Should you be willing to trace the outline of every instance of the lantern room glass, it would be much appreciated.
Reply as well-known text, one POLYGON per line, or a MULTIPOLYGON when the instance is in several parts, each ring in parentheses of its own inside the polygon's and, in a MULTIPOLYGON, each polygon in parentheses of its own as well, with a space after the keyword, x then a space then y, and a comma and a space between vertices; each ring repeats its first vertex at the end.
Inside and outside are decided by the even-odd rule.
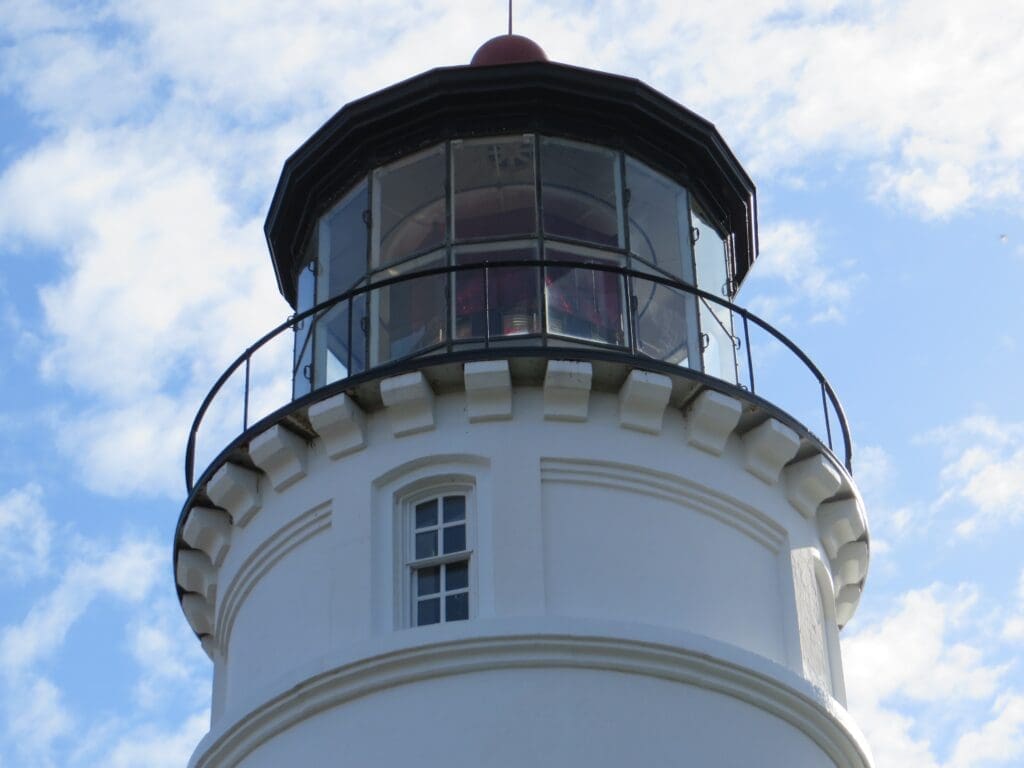
POLYGON ((644 162, 613 149, 562 138, 517 134, 450 140, 375 169, 320 216, 296 282, 299 312, 339 297, 345 297, 296 323, 293 396, 301 397, 318 387, 416 356, 495 346, 596 346, 697 370, 736 383, 736 346, 729 309, 664 282, 669 279, 731 299, 729 236, 682 184, 644 162))

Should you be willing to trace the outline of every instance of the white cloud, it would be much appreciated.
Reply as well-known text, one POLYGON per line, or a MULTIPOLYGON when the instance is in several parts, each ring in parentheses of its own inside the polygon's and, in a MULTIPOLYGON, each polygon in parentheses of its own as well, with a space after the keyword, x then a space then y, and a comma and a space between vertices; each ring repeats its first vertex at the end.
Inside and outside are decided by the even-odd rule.
POLYGON ((135 685, 135 699, 142 710, 154 710, 171 701, 179 702, 188 701, 198 709, 209 702, 209 662, 182 615, 176 600, 169 598, 155 602, 131 622, 128 632, 130 653, 141 671, 135 685))
POLYGON ((38 485, 31 483, 21 488, 12 490, 0 498, 0 577, 20 582, 46 573, 49 565, 53 525, 42 503, 42 490, 38 485))
POLYGON ((1024 752, 1024 698, 1012 690, 1012 665, 990 661, 994 649, 982 647, 988 632, 989 614, 980 608, 981 598, 976 589, 963 584, 952 590, 936 584, 928 588, 909 591, 900 596, 892 610, 872 624, 842 638, 850 709, 867 736, 878 765, 917 768, 970 768, 993 765, 1015 765, 1024 752), (990 709, 987 718, 977 705, 981 704, 990 709))
POLYGON ((744 286, 744 292, 756 294, 748 303, 752 309, 776 322, 787 321, 786 313, 798 306, 806 307, 813 322, 841 321, 852 296, 852 290, 859 278, 820 260, 819 236, 814 225, 801 221, 782 221, 762 229, 757 269, 751 272, 744 286))
POLYGON ((938 505, 947 505, 954 501, 965 502, 971 512, 957 523, 955 530, 959 536, 966 537, 1001 524, 1015 524, 1024 519, 1024 424, 1001 421, 985 415, 974 415, 952 425, 931 431, 924 439, 942 445, 947 460, 940 474, 944 489, 938 505))
POLYGON ((147 596, 165 568, 166 550, 152 541, 128 538, 115 546, 89 545, 68 565, 56 587, 33 606, 20 624, 6 627, 0 635, 0 667, 7 675, 16 676, 27 671, 40 660, 50 657, 61 647, 70 628, 97 598, 108 595, 122 601, 137 604, 147 596))
POLYGON ((190 716, 175 729, 166 729, 150 724, 137 726, 118 734, 116 739, 101 757, 83 764, 106 768, 176 768, 186 765, 197 743, 205 734, 209 726, 209 714, 201 712, 190 716))
POLYGON ((60 689, 45 677, 31 676, 15 685, 6 698, 6 733, 25 764, 37 766, 49 766, 56 765, 53 753, 56 741, 73 732, 75 721, 62 702, 60 689))

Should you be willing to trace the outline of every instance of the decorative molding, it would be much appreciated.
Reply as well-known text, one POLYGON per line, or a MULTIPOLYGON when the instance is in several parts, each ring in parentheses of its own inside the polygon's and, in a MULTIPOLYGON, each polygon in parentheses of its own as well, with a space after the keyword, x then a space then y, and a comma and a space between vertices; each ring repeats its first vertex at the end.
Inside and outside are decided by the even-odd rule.
POLYGON ((259 474, 230 462, 225 464, 213 475, 206 488, 207 494, 216 505, 227 510, 235 525, 244 526, 262 506, 259 490, 259 474))
POLYGON ((181 604, 185 615, 193 631, 199 636, 212 634, 214 624, 212 607, 208 601, 199 594, 191 593, 185 593, 182 597, 181 604))
POLYGON ((834 559, 844 544, 861 539, 866 533, 866 518, 862 503, 858 497, 823 503, 818 507, 817 518, 820 537, 830 559, 834 559))
POLYGON ((366 446, 366 416, 357 404, 345 392, 311 405, 308 410, 308 417, 313 428, 319 435, 327 455, 330 459, 335 460, 361 449, 366 446))
POLYGON ((862 590, 860 586, 852 584, 842 587, 836 595, 836 619, 840 629, 848 622, 855 612, 860 599, 862 590))
POLYGON ((217 572, 210 560, 203 552, 196 550, 182 550, 178 555, 176 567, 176 579, 178 584, 184 591, 197 593, 201 595, 213 606, 216 600, 217 584, 217 572))
POLYGON ((231 517, 223 511, 206 507, 193 507, 189 511, 182 529, 182 538, 188 545, 205 553, 209 558, 214 566, 220 566, 230 546, 231 528, 231 517))
POLYGON ((508 419, 512 418, 512 389, 509 365, 507 360, 468 362, 464 367, 464 381, 468 418, 471 423, 508 419))
POLYGON ((864 541, 856 541, 845 544, 841 547, 832 563, 833 580, 837 591, 850 584, 859 584, 865 577, 867 573, 869 557, 868 543, 864 541))
POLYGON ((637 370, 631 370, 618 394, 619 406, 619 424, 624 427, 652 434, 660 434, 662 427, 664 413, 672 392, 672 383, 669 376, 637 370))
POLYGON ((704 390, 690 405, 686 416, 687 437, 689 444, 717 456, 722 454, 729 437, 738 424, 742 411, 742 405, 738 400, 713 390, 704 390))
POLYGON ((754 475, 770 485, 777 483, 783 466, 795 457, 800 445, 800 440, 796 432, 775 419, 769 418, 761 424, 745 433, 741 439, 744 446, 745 458, 745 468, 754 475))
POLYGON ((544 419, 579 422, 587 421, 589 401, 592 380, 592 365, 588 362, 548 360, 543 388, 544 396, 544 419))
POLYGON ((656 472, 647 468, 610 462, 551 458, 541 458, 541 483, 557 483, 605 487, 643 495, 668 501, 709 517, 742 533, 774 554, 778 553, 786 540, 786 531, 773 520, 756 509, 739 504, 733 499, 679 476, 656 472))
POLYGON ((821 454, 814 455, 786 467, 784 471, 787 497, 796 509, 808 519, 813 518, 820 503, 834 494, 841 486, 842 478, 825 456, 821 454))
POLYGON ((267 474, 274 489, 279 492, 306 476, 308 447, 305 440, 278 424, 253 438, 248 448, 252 461, 267 474))
POLYGON ((428 382, 421 372, 416 371, 382 380, 380 384, 380 394, 391 419, 393 435, 397 437, 408 435, 432 429, 435 425, 434 412, 434 394, 428 382))
POLYGON ((751 659, 722 644, 715 644, 716 654, 709 651, 704 641, 694 649, 678 644, 664 644, 623 637, 562 634, 526 633, 450 639, 397 649, 319 673, 277 695, 224 728, 210 733, 198 747, 189 768, 238 765, 261 745, 313 715, 383 690, 429 680, 493 669, 577 669, 636 675, 691 686, 735 699, 778 718, 809 738, 839 768, 870 768, 871 763, 863 739, 844 710, 824 692, 765 659, 752 664, 751 659))
POLYGON ((239 566, 232 580, 222 592, 221 605, 215 629, 210 630, 216 637, 221 647, 228 651, 232 628, 239 609, 258 582, 283 558, 302 544, 330 528, 332 513, 329 502, 309 510, 281 527, 258 546, 239 566))

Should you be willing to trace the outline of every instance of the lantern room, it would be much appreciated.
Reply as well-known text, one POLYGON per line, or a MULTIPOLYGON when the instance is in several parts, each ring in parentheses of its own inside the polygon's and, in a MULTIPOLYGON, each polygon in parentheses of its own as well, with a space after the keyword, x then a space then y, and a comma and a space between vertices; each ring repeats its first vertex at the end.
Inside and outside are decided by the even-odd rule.
POLYGON ((690 370, 736 385, 739 346, 728 305, 757 252, 754 187, 711 124, 637 81, 542 60, 539 54, 504 37, 482 47, 473 66, 435 70, 347 105, 287 161, 265 226, 280 287, 297 312, 293 377, 295 398, 350 377, 385 371, 423 357, 537 354, 540 349, 575 349, 588 356, 628 357, 690 370))

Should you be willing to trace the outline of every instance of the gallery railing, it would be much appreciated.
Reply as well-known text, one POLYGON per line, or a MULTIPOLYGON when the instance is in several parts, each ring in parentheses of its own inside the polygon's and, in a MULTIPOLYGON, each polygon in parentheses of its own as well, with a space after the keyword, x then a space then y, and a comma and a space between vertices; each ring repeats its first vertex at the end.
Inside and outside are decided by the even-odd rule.
POLYGON ((433 268, 366 283, 289 318, 246 349, 218 379, 199 408, 188 437, 185 466, 187 491, 193 492, 197 447, 203 434, 210 433, 209 458, 227 453, 251 429, 265 426, 298 407, 367 381, 438 362, 528 356, 624 362, 650 370, 683 375, 763 406, 816 438, 851 469, 852 441, 844 411, 831 385, 805 353, 776 329, 747 310, 720 297, 652 271, 640 271, 612 263, 521 259, 489 261, 433 268), (836 427, 843 454, 835 451, 836 427))

